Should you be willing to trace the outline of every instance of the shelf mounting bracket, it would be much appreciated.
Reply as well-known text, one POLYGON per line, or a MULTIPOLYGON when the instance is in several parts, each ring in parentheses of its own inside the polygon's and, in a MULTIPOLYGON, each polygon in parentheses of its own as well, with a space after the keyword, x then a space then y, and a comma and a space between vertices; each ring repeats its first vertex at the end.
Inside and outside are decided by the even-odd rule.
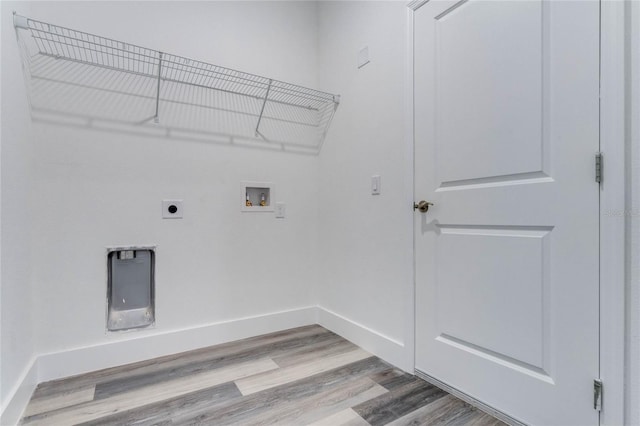
POLYGON ((159 107, 160 87, 162 63, 163 52, 159 52, 158 73, 157 80, 157 84, 156 103, 155 114, 153 118, 155 123, 159 123, 159 107))
POLYGON ((255 130, 255 137, 259 136, 266 140, 263 135, 259 132, 259 127, 262 119, 266 104, 272 84, 273 80, 269 78, 269 83, 267 89, 262 106, 255 130))

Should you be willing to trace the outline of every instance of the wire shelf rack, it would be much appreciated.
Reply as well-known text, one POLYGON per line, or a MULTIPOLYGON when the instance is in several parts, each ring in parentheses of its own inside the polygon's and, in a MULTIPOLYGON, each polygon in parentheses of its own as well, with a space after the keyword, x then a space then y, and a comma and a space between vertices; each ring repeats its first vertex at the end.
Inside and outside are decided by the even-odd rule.
POLYGON ((155 126, 171 131, 191 132, 236 138, 258 139, 285 149, 290 147, 319 152, 341 98, 336 95, 131 44, 35 20, 14 14, 14 20, 28 84, 32 109, 76 117, 142 126, 155 126))

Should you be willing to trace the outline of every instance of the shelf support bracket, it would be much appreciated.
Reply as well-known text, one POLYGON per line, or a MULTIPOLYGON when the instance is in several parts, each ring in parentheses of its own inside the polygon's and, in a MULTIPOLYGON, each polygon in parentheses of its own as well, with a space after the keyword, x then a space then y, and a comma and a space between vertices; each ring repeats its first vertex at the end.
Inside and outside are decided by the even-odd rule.
POLYGON ((269 79, 269 83, 264 99, 260 113, 257 123, 255 131, 255 137, 259 136, 265 139, 263 135, 259 132, 259 128, 263 115, 268 98, 270 90, 272 83, 273 79, 269 79))
POLYGON ((155 114, 153 118, 155 123, 159 123, 159 107, 160 87, 161 75, 162 61, 163 53, 159 52, 158 72, 157 83, 156 103, 155 114))
POLYGON ((17 14, 16 11, 13 11, 13 23, 15 28, 18 29, 18 28, 25 29, 29 30, 28 19, 25 17, 17 14))

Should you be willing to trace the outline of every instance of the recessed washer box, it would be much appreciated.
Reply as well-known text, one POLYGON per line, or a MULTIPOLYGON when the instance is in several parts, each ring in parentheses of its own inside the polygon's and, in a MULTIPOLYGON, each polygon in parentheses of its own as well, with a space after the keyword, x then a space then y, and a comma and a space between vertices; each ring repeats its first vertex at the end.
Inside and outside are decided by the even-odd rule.
POLYGON ((246 212, 274 212, 274 194, 275 190, 272 182, 241 181, 241 211, 246 212))
POLYGON ((133 246, 129 247, 108 248, 107 253, 108 276, 107 283, 107 331, 119 331, 149 327, 155 323, 155 247, 146 247, 133 246))

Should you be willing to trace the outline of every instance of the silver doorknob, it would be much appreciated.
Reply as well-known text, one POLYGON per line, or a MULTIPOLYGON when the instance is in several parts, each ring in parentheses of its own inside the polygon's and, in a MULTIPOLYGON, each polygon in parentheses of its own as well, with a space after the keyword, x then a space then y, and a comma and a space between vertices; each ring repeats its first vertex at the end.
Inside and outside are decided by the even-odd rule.
POLYGON ((433 203, 425 201, 426 200, 422 200, 417 203, 414 202, 414 210, 418 210, 423 213, 426 213, 429 209, 429 207, 434 205, 433 203))

